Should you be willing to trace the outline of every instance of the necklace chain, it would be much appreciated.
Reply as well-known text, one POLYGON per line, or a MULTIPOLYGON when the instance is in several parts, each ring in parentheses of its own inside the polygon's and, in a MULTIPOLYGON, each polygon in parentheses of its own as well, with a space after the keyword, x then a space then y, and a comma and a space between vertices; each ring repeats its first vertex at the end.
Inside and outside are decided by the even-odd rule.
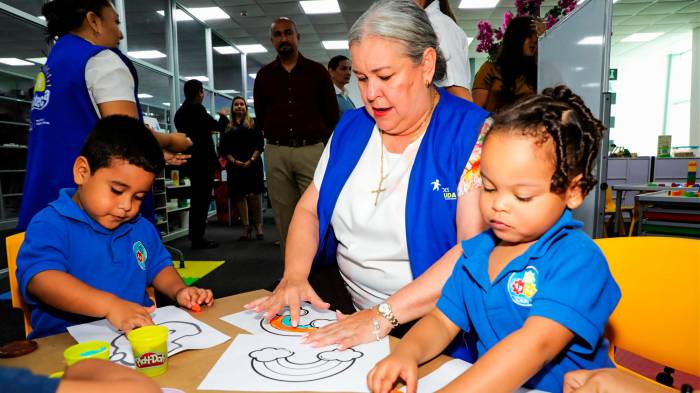
MULTIPOLYGON (((377 189, 371 191, 372 194, 375 194, 374 206, 377 206, 379 197, 382 192, 386 191, 386 188, 383 188, 384 181, 388 178, 389 174, 384 175, 384 151, 383 136, 384 132, 378 128, 380 136, 380 178, 379 183, 377 189)), ((432 114, 436 106, 437 102, 434 92, 431 92, 432 100, 431 110, 430 111, 421 124, 419 131, 415 134, 417 135, 410 143, 414 141, 424 132, 423 128, 426 127, 426 124, 432 116, 432 114)))

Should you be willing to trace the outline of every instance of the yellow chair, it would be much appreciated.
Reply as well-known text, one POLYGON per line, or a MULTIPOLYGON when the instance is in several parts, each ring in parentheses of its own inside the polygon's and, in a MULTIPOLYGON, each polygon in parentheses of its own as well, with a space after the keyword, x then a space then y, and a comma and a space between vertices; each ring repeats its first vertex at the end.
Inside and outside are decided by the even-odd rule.
POLYGON ((700 375, 700 240, 668 237, 623 237, 595 240, 607 259, 611 272, 621 289, 622 295, 620 302, 610 318, 606 330, 606 336, 610 342, 610 357, 620 369, 639 375, 617 364, 614 357, 615 348, 621 348, 665 366, 695 375, 700 375))
MULTIPOLYGON (((11 299, 12 307, 23 310, 25 333, 27 337, 32 330, 30 320, 31 316, 31 312, 24 300, 20 291, 16 276, 16 261, 19 250, 24 240, 25 236, 24 231, 16 234, 6 237, 6 247, 9 279, 10 281, 11 299)), ((155 295, 153 287, 147 287, 146 291, 155 305, 156 303, 155 295)))
POLYGON ((623 214, 626 213, 630 216, 631 223, 630 230, 630 235, 635 221, 634 210, 634 206, 628 205, 621 205, 621 211, 616 213, 616 201, 613 200, 612 195, 612 189, 608 187, 605 193, 605 215, 610 217, 604 228, 606 237, 608 236, 607 232, 608 228, 613 224, 613 219, 617 220, 618 230, 617 235, 622 236, 626 234, 625 231, 624 219, 623 214))
POLYGON ((11 299, 12 307, 23 310, 25 333, 28 336, 32 329, 30 322, 30 311, 21 294, 16 276, 16 261, 18 253, 25 236, 24 231, 10 236, 5 238, 7 256, 9 280, 10 281, 11 299))

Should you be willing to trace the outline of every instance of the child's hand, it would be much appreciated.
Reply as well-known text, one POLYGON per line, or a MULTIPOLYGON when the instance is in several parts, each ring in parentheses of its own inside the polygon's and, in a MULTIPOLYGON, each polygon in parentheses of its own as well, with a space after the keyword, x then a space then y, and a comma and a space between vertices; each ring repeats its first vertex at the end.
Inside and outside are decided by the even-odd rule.
POLYGON ((367 377, 367 383, 371 392, 378 393, 387 393, 391 392, 396 381, 400 377, 406 384, 406 393, 415 393, 417 381, 417 363, 410 357, 395 353, 392 353, 377 364, 369 373, 367 377))
POLYGON ((213 294, 211 290, 189 286, 191 287, 186 287, 177 292, 176 299, 179 305, 191 309, 197 309, 200 304, 205 304, 210 307, 213 303, 213 294))
POLYGON ((155 305, 148 307, 144 307, 138 304, 120 299, 116 299, 110 307, 108 312, 105 317, 114 327, 126 333, 127 333, 136 328, 154 324, 149 313, 153 313, 156 309, 155 305))

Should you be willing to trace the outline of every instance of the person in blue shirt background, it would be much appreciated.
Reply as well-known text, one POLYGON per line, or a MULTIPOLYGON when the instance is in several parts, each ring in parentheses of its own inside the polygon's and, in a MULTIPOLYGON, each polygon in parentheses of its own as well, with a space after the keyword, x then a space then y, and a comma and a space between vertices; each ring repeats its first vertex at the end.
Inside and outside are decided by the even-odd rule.
POLYGON ((141 204, 165 162, 157 140, 141 122, 131 117, 119 115, 99 120, 90 134, 73 166, 73 174, 77 189, 62 189, 58 199, 37 214, 29 224, 17 260, 17 277, 22 294, 30 306, 32 331, 29 337, 36 338, 63 332, 69 326, 105 317, 115 328, 127 332, 134 328, 153 323, 149 313, 155 310, 146 293, 146 286, 151 285, 182 306, 191 308, 196 304, 213 304, 212 291, 185 285, 173 266, 171 257, 162 244, 157 229, 139 213, 141 204))
POLYGON ((479 358, 474 365, 447 386, 446 391, 473 392, 512 392, 521 385, 552 392, 562 392, 564 374, 570 370, 612 367, 603 328, 621 296, 602 253, 591 239, 581 230, 582 223, 573 219, 570 210, 578 207, 597 181, 592 174, 603 131, 602 123, 594 118, 582 99, 562 85, 526 99, 495 115, 493 127, 485 137, 480 164, 483 187, 480 198, 480 211, 490 229, 462 243, 463 252, 445 286, 435 309, 414 326, 389 356, 376 365, 368 376, 368 385, 373 392, 389 392, 399 376, 406 381, 409 393, 416 390, 417 366, 437 355, 461 330, 476 334, 479 358))
POLYGON ((357 108, 349 96, 346 86, 349 82, 351 77, 352 65, 349 59, 343 55, 336 55, 328 62, 328 70, 335 89, 336 97, 341 117, 344 112, 357 108))

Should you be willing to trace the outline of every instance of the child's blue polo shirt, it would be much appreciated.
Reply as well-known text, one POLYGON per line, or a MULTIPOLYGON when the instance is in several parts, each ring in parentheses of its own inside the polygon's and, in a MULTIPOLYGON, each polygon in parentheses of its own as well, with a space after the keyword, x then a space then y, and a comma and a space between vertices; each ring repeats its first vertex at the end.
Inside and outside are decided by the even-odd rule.
POLYGON ((63 271, 100 290, 111 293, 122 299, 146 306, 153 305, 146 292, 146 288, 163 268, 173 265, 171 257, 163 245, 155 226, 140 215, 110 231, 96 222, 71 199, 76 189, 62 189, 57 200, 51 203, 34 217, 27 228, 24 241, 18 254, 16 275, 22 294, 30 306, 32 331, 29 337, 36 338, 64 332, 68 326, 88 322, 93 318, 61 311, 40 302, 27 292, 27 285, 36 274, 48 270, 63 271))
POLYGON ((610 272, 604 256, 595 243, 581 230, 582 223, 574 219, 567 209, 556 223, 521 255, 511 261, 491 283, 488 273, 488 257, 499 240, 490 229, 462 243, 463 252, 444 288, 437 306, 452 322, 467 332, 473 331, 477 337, 477 349, 480 357, 500 341, 523 326, 527 317, 536 316, 548 318, 564 326, 576 335, 568 347, 527 382, 525 386, 552 392, 562 391, 564 373, 572 370, 614 367, 608 356, 608 343, 604 336, 604 328, 620 297, 620 291, 610 272))

